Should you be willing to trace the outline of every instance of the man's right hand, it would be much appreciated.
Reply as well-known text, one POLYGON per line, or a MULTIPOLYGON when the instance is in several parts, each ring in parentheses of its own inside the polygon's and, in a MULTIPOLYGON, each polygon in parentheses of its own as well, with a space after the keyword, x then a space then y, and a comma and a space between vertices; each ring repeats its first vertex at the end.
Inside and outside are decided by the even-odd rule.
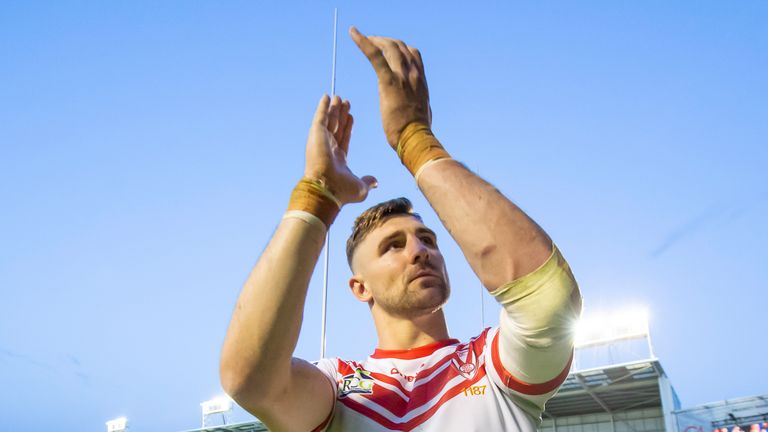
POLYGON ((431 111, 429 103, 429 94, 421 56, 417 49, 409 46, 399 40, 374 36, 366 36, 359 32, 355 27, 351 27, 349 32, 351 37, 371 63, 377 75, 383 128, 388 142, 393 149, 397 148, 400 133, 412 122, 419 122, 431 127, 431 111))
POLYGON ((306 156, 304 176, 309 178, 322 180, 330 192, 343 204, 363 201, 367 196, 369 190, 378 186, 375 178, 371 176, 358 177, 349 170, 346 159, 349 149, 353 120, 350 110, 350 105, 349 101, 342 102, 338 96, 334 96, 332 100, 324 94, 317 107, 310 130, 306 150, 306 156))

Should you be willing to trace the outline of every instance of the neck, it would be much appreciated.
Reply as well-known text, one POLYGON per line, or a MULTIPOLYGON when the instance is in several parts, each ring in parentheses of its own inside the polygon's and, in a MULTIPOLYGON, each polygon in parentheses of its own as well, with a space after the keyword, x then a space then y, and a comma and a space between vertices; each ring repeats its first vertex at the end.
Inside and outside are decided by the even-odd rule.
POLYGON ((380 309, 373 307, 372 312, 379 342, 377 348, 388 350, 395 350, 410 349, 443 340, 449 339, 444 313, 442 309, 415 317, 404 318, 390 315, 380 309))

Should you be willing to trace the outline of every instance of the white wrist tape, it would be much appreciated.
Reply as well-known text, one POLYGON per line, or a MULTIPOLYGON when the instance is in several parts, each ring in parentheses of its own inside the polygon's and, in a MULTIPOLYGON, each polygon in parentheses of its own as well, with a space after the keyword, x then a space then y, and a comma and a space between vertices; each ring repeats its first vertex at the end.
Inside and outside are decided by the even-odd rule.
POLYGON ((315 226, 319 228, 323 231, 327 231, 327 228, 324 222, 316 216, 308 212, 299 210, 290 210, 285 213, 282 219, 294 218, 302 220, 306 222, 310 225, 315 226))
POLYGON ((449 158, 443 158, 441 159, 437 159, 429 161, 422 165, 418 170, 414 176, 414 178, 418 186, 419 179, 421 175, 427 168, 444 161, 451 161, 455 159, 449 158))

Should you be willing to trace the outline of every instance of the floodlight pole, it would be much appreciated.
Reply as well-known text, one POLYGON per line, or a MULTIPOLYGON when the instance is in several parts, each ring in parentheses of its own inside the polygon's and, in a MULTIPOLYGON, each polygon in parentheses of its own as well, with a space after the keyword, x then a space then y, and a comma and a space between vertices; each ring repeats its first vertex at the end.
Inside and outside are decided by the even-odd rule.
MULTIPOLYGON (((325 357, 326 340, 327 302, 328 279, 329 265, 330 239, 330 225, 327 230, 324 254, 324 270, 322 296, 321 319, 320 359, 325 357)), ((338 9, 334 8, 333 43, 331 87, 331 98, 335 97, 336 64, 337 38, 338 9)))

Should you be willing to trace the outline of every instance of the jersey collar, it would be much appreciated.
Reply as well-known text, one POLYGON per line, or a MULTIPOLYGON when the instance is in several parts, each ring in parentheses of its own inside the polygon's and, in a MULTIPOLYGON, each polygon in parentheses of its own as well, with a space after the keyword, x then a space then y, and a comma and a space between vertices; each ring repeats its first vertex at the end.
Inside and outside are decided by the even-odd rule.
POLYGON ((400 350, 388 350, 377 348, 370 358, 376 359, 384 358, 415 359, 425 357, 430 355, 440 348, 459 343, 459 339, 449 339, 445 340, 439 341, 430 344, 410 349, 400 350))

